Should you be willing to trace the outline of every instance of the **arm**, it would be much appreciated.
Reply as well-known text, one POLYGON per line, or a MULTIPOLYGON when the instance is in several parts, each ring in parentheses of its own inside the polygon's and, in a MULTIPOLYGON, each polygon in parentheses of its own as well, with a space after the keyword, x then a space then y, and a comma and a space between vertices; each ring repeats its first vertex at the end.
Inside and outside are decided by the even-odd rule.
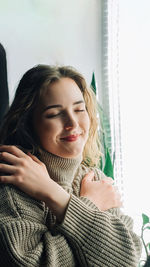
POLYGON ((45 204, 50 190, 57 199, 52 198, 51 205, 51 210, 54 209, 59 220, 65 212, 70 195, 50 179, 44 164, 34 157, 32 158, 24 153, 16 147, 7 147, 4 152, 0 155, 0 159, 10 164, 0 164, 0 171, 4 174, 0 176, 0 258, 0 266, 29 267, 41 266, 56 267, 54 266, 62 267, 65 262, 65 266, 75 266, 77 261, 74 256, 74 252, 68 241, 64 235, 60 233, 53 235, 50 225, 46 224, 47 211, 48 209, 45 204))
POLYGON ((95 266, 126 267, 137 267, 138 262, 139 258, 140 248, 140 242, 138 237, 133 233, 132 229, 128 228, 121 219, 117 216, 115 216, 108 212, 101 212, 96 210, 92 210, 87 207, 84 203, 74 196, 72 196, 63 223, 57 226, 56 230, 61 232, 76 246, 76 250, 80 252, 85 257, 82 257, 82 266, 95 266))
MULTIPOLYGON (((89 172, 89 169, 84 167, 83 170, 84 177, 81 184, 80 197, 80 199, 84 200, 84 202, 90 202, 90 198, 91 199, 92 203, 87 203, 90 209, 99 211, 99 210, 107 212, 109 216, 110 215, 114 217, 120 221, 130 233, 130 237, 133 242, 133 246, 136 252, 137 258, 137 262, 140 257, 141 253, 141 244, 140 239, 133 231, 133 222, 132 218, 128 216, 123 214, 118 207, 121 205, 120 197, 118 194, 118 189, 116 192, 114 187, 112 181, 113 183, 112 179, 106 177, 99 169, 93 168, 92 167, 93 173, 92 175, 91 171, 88 175, 84 175, 89 172), (94 187, 94 191, 93 194, 89 194, 89 193, 94 187), (99 182, 103 179, 103 183, 99 182), (101 198, 102 196, 103 194, 103 198, 101 198)), ((79 190, 78 193, 79 195, 79 190)))
MULTIPOLYGON (((2 181, 6 183, 13 183, 28 194, 45 202, 61 221, 67 209, 67 211, 63 223, 57 226, 54 235, 61 234, 65 236, 71 246, 82 264, 81 266, 98 266, 99 262, 105 266, 116 267, 135 267, 137 262, 137 252, 132 233, 119 218, 107 212, 102 212, 90 209, 79 199, 74 196, 68 198, 68 194, 62 189, 59 191, 60 195, 59 197, 56 193, 58 188, 54 182, 52 183, 44 170, 44 166, 39 162, 32 162, 28 157, 21 154, 19 150, 13 147, 13 157, 3 152, 3 157, 7 155, 13 166, 9 166, 10 176, 1 176, 2 181), (25 168, 27 172, 23 172, 25 168), (37 173, 34 173, 35 169, 37 173)), ((4 172, 7 169, 4 163, 2 166, 4 172)), ((10 150, 9 146, 6 150, 10 150)))
POLYGON ((47 214, 44 203, 43 203, 32 198, 13 186, 9 185, 0 185, 0 254, 0 266, 7 267, 7 266, 18 267, 39 267, 43 266, 52 267, 60 267, 64 266, 64 262, 66 267, 76 266, 77 262, 72 249, 68 241, 65 236, 61 232, 57 233, 57 235, 53 235, 51 229, 48 228, 45 223, 47 214))

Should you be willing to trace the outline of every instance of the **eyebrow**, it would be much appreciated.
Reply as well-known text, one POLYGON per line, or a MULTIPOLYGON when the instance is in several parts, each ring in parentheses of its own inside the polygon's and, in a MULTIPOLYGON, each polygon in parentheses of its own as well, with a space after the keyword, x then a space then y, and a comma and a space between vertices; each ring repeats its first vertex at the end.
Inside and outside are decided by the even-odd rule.
MULTIPOLYGON (((63 106, 59 104, 56 105, 50 105, 44 108, 43 111, 44 112, 49 109, 57 108, 61 108, 63 106)), ((75 102, 72 104, 75 105, 82 103, 86 103, 82 100, 80 100, 75 102)))

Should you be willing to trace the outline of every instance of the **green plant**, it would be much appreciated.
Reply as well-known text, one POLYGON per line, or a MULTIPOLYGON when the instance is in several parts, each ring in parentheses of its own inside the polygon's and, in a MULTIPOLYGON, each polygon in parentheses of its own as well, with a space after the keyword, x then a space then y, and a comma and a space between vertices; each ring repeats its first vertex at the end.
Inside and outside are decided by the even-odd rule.
POLYGON ((146 256, 146 260, 141 260, 139 264, 139 267, 142 267, 143 266, 150 255, 150 242, 146 243, 144 237, 144 235, 145 231, 150 230, 150 219, 146 214, 142 214, 142 223, 141 234, 141 238, 142 242, 145 252, 146 256))
MULTIPOLYGON (((103 171, 105 175, 110 177, 114 179, 114 154, 113 157, 113 161, 112 161, 110 153, 111 149, 110 144, 110 124, 109 120, 105 114, 99 102, 97 101, 98 110, 99 124, 99 136, 101 144, 101 148, 103 155, 104 156, 100 158, 99 168, 103 171)), ((95 94, 96 96, 97 91, 95 78, 95 74, 93 72, 92 76, 91 87, 93 91, 95 94)))

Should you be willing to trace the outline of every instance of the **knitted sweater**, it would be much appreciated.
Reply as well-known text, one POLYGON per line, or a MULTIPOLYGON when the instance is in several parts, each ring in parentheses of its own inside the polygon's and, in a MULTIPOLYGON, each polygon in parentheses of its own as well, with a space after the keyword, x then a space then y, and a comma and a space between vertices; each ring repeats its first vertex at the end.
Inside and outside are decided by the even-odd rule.
MULTIPOLYGON (((40 158, 44 162, 51 177, 72 195, 71 196, 63 222, 58 224, 55 217, 43 202, 34 199, 12 185, 0 185, 0 266, 5 267, 64 267, 87 267, 137 267, 141 249, 140 241, 132 229, 132 219, 122 214, 118 209, 114 209, 104 212, 99 211, 95 205, 89 200, 83 197, 79 197, 81 179, 88 173, 90 168, 83 166, 80 158, 74 159, 64 159, 43 151, 40 158)), ((96 168, 93 168, 96 180, 102 179, 105 175, 96 168)))

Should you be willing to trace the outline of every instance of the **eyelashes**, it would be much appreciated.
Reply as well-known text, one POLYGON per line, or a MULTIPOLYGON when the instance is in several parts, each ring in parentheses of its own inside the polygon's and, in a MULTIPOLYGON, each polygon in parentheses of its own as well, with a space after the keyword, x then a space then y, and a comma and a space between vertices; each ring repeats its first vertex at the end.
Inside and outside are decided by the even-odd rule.
POLYGON ((76 112, 84 112, 85 110, 86 109, 83 109, 79 110, 74 111, 76 112))
POLYGON ((57 113, 59 114, 50 115, 46 115, 46 118, 53 118, 58 116, 62 113, 57 113))
MULTIPOLYGON (((65 116, 65 112, 61 111, 63 112, 60 112, 56 114, 50 114, 46 115, 46 118, 53 118, 61 116, 65 116)), ((80 110, 75 110, 75 112, 79 113, 77 112, 81 113, 79 112, 84 112, 87 110, 83 109, 78 109, 80 110)))

